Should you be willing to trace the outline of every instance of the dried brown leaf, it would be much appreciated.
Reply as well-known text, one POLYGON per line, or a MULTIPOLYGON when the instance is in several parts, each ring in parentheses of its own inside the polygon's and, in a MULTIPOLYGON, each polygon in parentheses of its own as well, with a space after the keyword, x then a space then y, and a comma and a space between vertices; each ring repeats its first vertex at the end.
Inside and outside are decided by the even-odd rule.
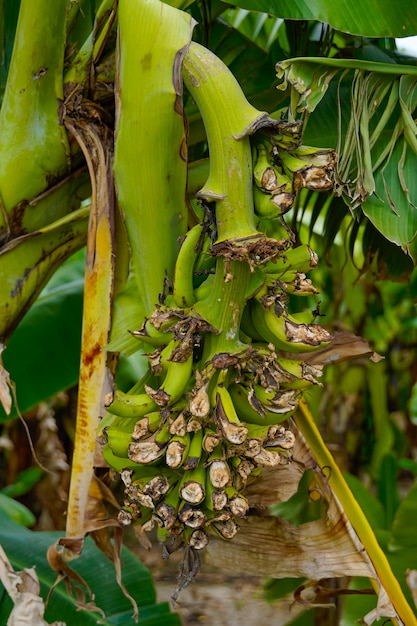
MULTIPOLYGON (((337 363, 346 360, 364 356, 368 356, 374 362, 378 362, 384 358, 374 352, 366 340, 347 331, 335 333, 333 339, 329 345, 313 352, 307 353, 297 354, 297 358, 312 365, 328 365, 337 363)), ((295 355, 287 354, 290 358, 295 355)))
POLYGON ((407 584, 411 592, 415 606, 417 607, 417 570, 408 570, 406 574, 406 578, 407 584))
POLYGON ((260 510, 277 503, 285 502, 296 493, 300 481, 303 474, 306 469, 316 469, 317 465, 301 434, 295 426, 291 424, 291 429, 295 435, 295 442, 292 452, 292 463, 279 465, 275 468, 263 468, 261 475, 252 483, 249 483, 245 489, 244 494, 248 499, 250 507, 260 510))
POLYGON ((261 517, 250 516, 246 519, 240 521, 240 530, 232 542, 225 543, 213 536, 206 550, 208 563, 217 567, 232 570, 235 574, 269 576, 274 578, 303 577, 313 580, 343 576, 355 576, 374 577, 375 573, 365 554, 359 551, 347 527, 347 519, 338 509, 336 502, 332 498, 324 518, 295 527, 283 519, 269 516, 261 517))
POLYGON ((64 581, 68 595, 72 597, 75 603, 79 608, 97 612, 104 618, 105 616, 102 610, 94 604, 92 592, 85 580, 72 568, 68 564, 68 559, 78 557, 82 551, 84 543, 84 537, 61 538, 48 549, 47 556, 48 563, 51 567, 58 575, 48 594, 48 599, 50 598, 58 584, 62 581, 64 581))
POLYGON ((19 572, 15 572, 2 547, 0 545, 0 581, 14 603, 14 607, 11 612, 7 622, 7 626, 65 626, 65 622, 54 622, 49 625, 44 618, 45 607, 43 599, 39 596, 40 588, 40 584, 34 568, 26 569, 19 572))
POLYGON ((85 535, 90 534, 97 546, 114 564, 117 582, 124 595, 128 598, 132 605, 134 619, 138 618, 138 607, 133 597, 129 594, 122 581, 122 574, 120 553, 122 545, 122 530, 116 518, 110 515, 105 505, 106 502, 110 503, 117 511, 120 506, 111 490, 104 483, 94 476, 89 488, 88 501, 83 524, 84 535, 76 537, 62 537, 48 551, 48 561, 51 567, 59 575, 52 589, 64 579, 69 594, 75 596, 76 605, 91 610, 102 612, 93 604, 91 591, 83 579, 69 565, 69 560, 80 556, 84 545, 85 535))
POLYGON ((392 617, 398 624, 398 615, 394 608, 390 599, 389 598, 387 593, 383 587, 381 587, 378 594, 378 598, 377 607, 371 611, 365 616, 361 622, 365 626, 371 626, 374 622, 379 621, 381 617, 392 617))
POLYGON ((4 344, 0 344, 0 402, 2 405, 6 414, 6 415, 10 415, 12 403, 11 388, 11 384, 9 372, 4 368, 2 360, 2 354, 5 348, 4 344))
POLYGON ((78 142, 88 165, 92 187, 92 198, 87 245, 85 276, 82 341, 76 429, 67 517, 67 535, 78 537, 85 533, 84 525, 90 486, 94 471, 95 442, 101 413, 103 409, 105 395, 108 391, 110 373, 107 367, 107 355, 105 347, 108 342, 111 322, 111 306, 113 286, 114 262, 114 209, 113 140, 112 132, 101 122, 98 111, 90 111, 92 115, 91 119, 65 118, 65 125, 78 142))

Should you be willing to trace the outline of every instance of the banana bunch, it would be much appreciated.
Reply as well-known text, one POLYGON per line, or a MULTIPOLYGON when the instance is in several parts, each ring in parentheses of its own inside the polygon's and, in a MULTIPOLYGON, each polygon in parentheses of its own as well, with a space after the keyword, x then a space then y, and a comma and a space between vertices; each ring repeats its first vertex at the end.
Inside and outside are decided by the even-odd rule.
POLYGON ((283 423, 291 416, 305 390, 320 383, 321 369, 297 359, 295 353, 318 349, 331 340, 331 335, 320 326, 300 322, 285 309, 284 297, 299 275, 316 267, 318 258, 308 246, 291 247, 290 233, 286 228, 277 229, 280 239, 286 234, 287 246, 281 256, 252 272, 246 263, 218 258, 202 282, 198 268, 203 264, 213 237, 209 225, 202 223, 191 228, 183 240, 177 260, 172 289, 165 299, 133 334, 148 349, 149 371, 132 392, 125 393, 116 388, 106 399, 108 415, 102 422, 103 454, 109 466, 121 474, 125 487, 124 502, 119 514, 121 525, 139 524, 145 532, 157 527, 161 540, 175 537, 196 549, 205 548, 211 532, 230 540, 239 529, 239 519, 246 516, 249 507, 244 492, 247 483, 255 480, 264 468, 290 462, 295 439, 291 429, 283 423))
POLYGON ((292 296, 317 293, 307 274, 317 266, 318 258, 308 245, 295 246, 295 237, 282 216, 291 208, 300 187, 296 180, 301 168, 286 160, 287 155, 302 162, 303 182, 309 167, 325 169, 322 155, 304 153, 301 124, 272 120, 249 105, 229 70, 211 52, 192 42, 183 61, 183 80, 202 114, 206 128, 210 159, 208 180, 196 195, 204 203, 203 220, 190 228, 181 241, 172 278, 157 306, 132 335, 145 347, 149 366, 145 376, 127 393, 115 388, 106 399, 107 416, 102 421, 101 435, 104 457, 110 467, 121 475, 124 485, 124 501, 118 517, 122 525, 137 525, 145 532, 157 527, 160 539, 168 546, 185 544, 196 550, 204 548, 213 532, 224 539, 232 539, 249 507, 245 494, 247 484, 257 479, 264 468, 290 463, 295 440, 289 420, 306 389, 320 384, 321 366, 305 363, 300 355, 327 346, 333 337, 327 330, 289 311, 292 296))
POLYGON ((269 136, 265 134, 260 141, 254 142, 253 149, 253 155, 254 167, 253 171, 255 212, 260 218, 271 219, 283 215, 289 211, 293 205, 297 193, 300 189, 305 188, 316 191, 322 191, 331 190, 333 186, 333 174, 336 163, 336 152, 331 149, 320 149, 301 144, 300 125, 294 122, 283 128, 283 121, 279 122, 281 133, 269 136))

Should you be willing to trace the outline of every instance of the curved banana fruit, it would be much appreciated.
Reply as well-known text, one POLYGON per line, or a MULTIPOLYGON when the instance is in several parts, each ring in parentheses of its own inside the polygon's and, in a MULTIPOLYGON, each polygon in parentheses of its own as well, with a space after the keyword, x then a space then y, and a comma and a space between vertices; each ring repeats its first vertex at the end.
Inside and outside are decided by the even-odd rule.
POLYGON ((258 410, 254 409, 254 404, 250 404, 248 397, 251 389, 246 389, 243 385, 232 383, 228 389, 237 413, 245 422, 247 427, 250 428, 250 424, 265 426, 273 425, 285 420, 290 415, 284 414, 281 416, 276 413, 269 411, 267 407, 260 404, 256 406, 258 410))
POLYGON ((215 414, 217 423, 226 440, 233 444, 241 444, 247 439, 248 429, 240 421, 235 409, 233 402, 229 393, 224 384, 219 384, 216 389, 216 410, 215 414))
POLYGON ((158 390, 154 391, 148 387, 147 391, 158 406, 163 407, 171 406, 181 399, 190 383, 192 377, 193 365, 193 355, 192 352, 184 362, 176 361, 170 361, 168 365, 167 372, 164 382, 158 390))
POLYGON ((292 277, 294 272, 307 273, 315 269, 318 264, 318 258, 316 253, 306 244, 302 244, 296 247, 292 247, 287 250, 279 257, 267 263, 265 267, 265 272, 268 274, 277 275, 282 282, 286 282, 286 276, 288 272, 292 277))
POLYGON ((306 352, 313 351, 326 346, 331 342, 334 336, 321 326, 317 324, 312 324, 298 323, 285 311, 281 316, 277 316, 272 308, 266 309, 259 303, 255 301, 251 310, 252 322, 255 327, 264 340, 273 344, 281 351, 294 352, 306 352))
POLYGON ((117 388, 113 393, 108 394, 105 399, 105 405, 107 412, 120 417, 133 418, 143 417, 148 413, 154 411, 158 408, 156 403, 145 393, 139 394, 132 394, 126 393, 117 388))
POLYGON ((292 207, 295 197, 293 193, 277 188, 276 192, 272 193, 268 193, 261 190, 255 185, 253 192, 254 198, 254 206, 256 215, 263 219, 273 219, 281 216, 288 212, 292 207))
POLYGON ((193 305, 195 301, 193 282, 193 274, 195 262, 198 257, 198 247, 203 235, 203 225, 197 224, 187 232, 182 242, 175 266, 174 275, 173 298, 176 305, 183 308, 189 307, 193 305))

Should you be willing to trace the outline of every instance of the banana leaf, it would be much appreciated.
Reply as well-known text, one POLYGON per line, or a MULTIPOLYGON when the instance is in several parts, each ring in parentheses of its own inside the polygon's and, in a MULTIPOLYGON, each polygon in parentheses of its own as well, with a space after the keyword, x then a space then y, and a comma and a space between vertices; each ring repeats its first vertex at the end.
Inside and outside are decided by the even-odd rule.
MULTIPOLYGON (((113 625, 134 626, 130 601, 125 598, 117 585, 113 565, 95 545, 91 539, 87 539, 82 555, 74 564, 74 568, 90 587, 95 596, 95 603, 104 613, 106 617, 101 623, 107 626, 113 625)), ((25 568, 35 567, 41 586, 40 596, 45 599, 55 580, 55 574, 49 566, 45 556, 50 545, 58 538, 60 533, 52 532, 34 532, 20 526, 10 519, 4 512, 0 510, 0 542, 15 570, 20 571, 25 568)), ((181 622, 177 614, 171 613, 167 603, 157 604, 154 586, 149 572, 128 549, 122 548, 123 579, 128 590, 136 600, 140 608, 140 626, 179 626, 181 622)), ((98 613, 80 611, 61 583, 55 589, 49 601, 44 617, 49 623, 55 620, 64 620, 66 626, 95 626, 99 617, 98 613)), ((12 608, 12 603, 0 583, 0 623, 5 624, 12 608)))
POLYGON ((239 0, 233 3, 244 9, 265 12, 280 18, 296 20, 316 20, 329 24, 335 29, 349 33, 369 37, 403 37, 417 34, 417 15, 414 3, 408 2, 401 4, 401 11, 397 0, 364 0, 354 4, 349 0, 341 0, 337 3, 332 0, 299 0, 295 2, 291 0, 239 0))
POLYGON ((339 155, 336 177, 338 186, 336 192, 342 196, 353 212, 360 206, 373 225, 385 238, 398 246, 415 261, 417 257, 415 237, 417 230, 417 182, 413 174, 417 150, 415 115, 417 103, 417 69, 412 66, 354 60, 305 58, 283 61, 278 64, 278 74, 283 79, 280 88, 289 88, 293 115, 304 115, 308 121, 305 141, 318 141, 336 149, 339 155))
POLYGON ((20 0, 7 0, 0 5, 0 69, 0 105, 2 100, 4 91, 6 85, 8 72, 12 53, 15 32, 20 4, 20 0))

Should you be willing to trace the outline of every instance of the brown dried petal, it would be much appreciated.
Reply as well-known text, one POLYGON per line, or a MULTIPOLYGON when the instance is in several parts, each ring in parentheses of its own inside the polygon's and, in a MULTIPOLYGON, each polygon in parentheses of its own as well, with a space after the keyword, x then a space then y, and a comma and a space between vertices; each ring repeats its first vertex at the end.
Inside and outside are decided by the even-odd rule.
POLYGON ((289 341, 296 343, 304 343, 313 346, 317 346, 324 342, 332 341, 333 336, 324 328, 317 324, 304 324, 302 323, 298 324, 286 319, 285 322, 285 332, 289 341))

